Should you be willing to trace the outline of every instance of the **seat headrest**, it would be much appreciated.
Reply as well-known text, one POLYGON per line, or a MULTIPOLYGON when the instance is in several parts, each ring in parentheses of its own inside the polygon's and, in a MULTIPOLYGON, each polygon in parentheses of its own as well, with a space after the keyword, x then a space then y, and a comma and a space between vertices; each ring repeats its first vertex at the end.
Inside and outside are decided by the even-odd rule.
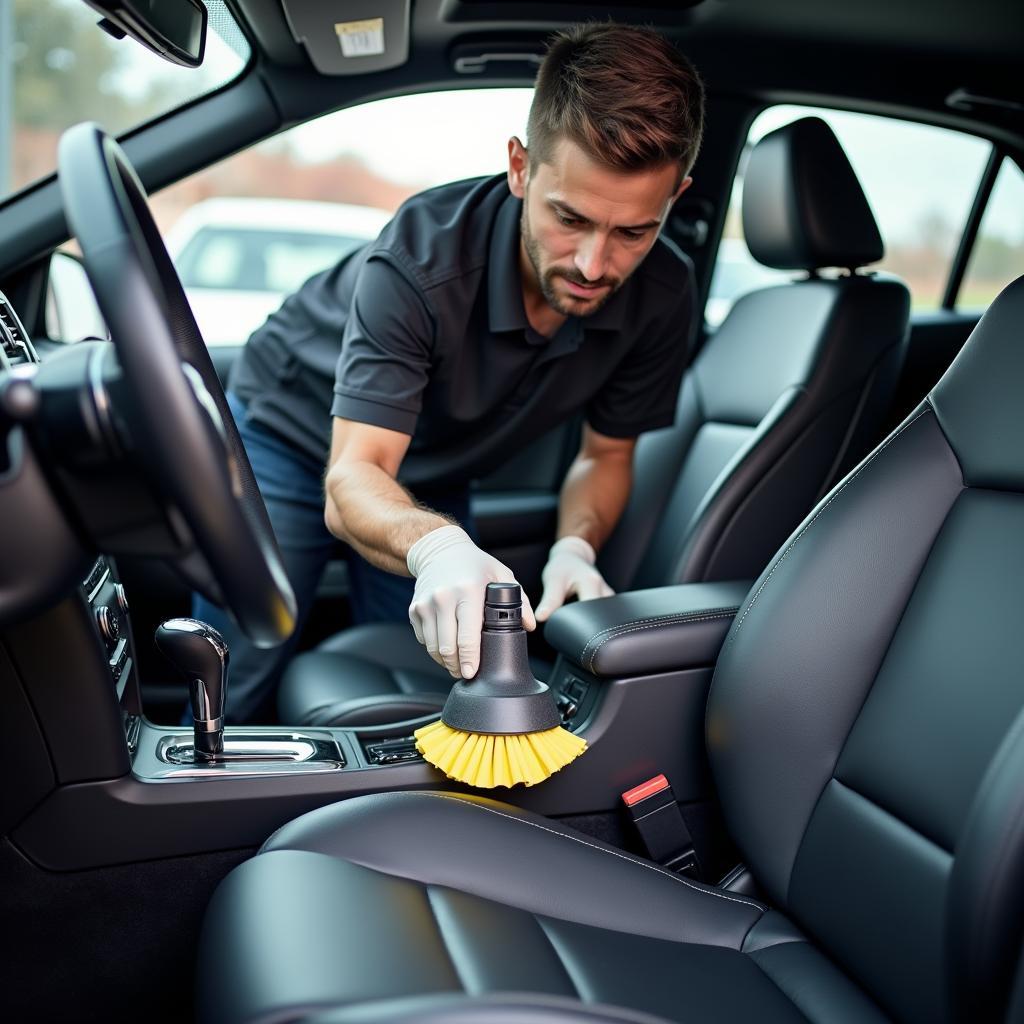
POLYGON ((826 267, 857 268, 880 260, 885 253, 881 236, 865 195, 843 149, 828 125, 818 117, 806 117, 767 134, 753 149, 744 178, 742 205, 743 230, 750 252, 758 262, 774 268, 813 270, 826 267))
POLYGON ((944 375, 932 390, 929 397, 940 424, 961 465, 965 485, 1019 492, 1024 491, 1024 401, 1024 345, 1020 344, 1024 320, 1024 276, 1010 284, 996 297, 944 375))

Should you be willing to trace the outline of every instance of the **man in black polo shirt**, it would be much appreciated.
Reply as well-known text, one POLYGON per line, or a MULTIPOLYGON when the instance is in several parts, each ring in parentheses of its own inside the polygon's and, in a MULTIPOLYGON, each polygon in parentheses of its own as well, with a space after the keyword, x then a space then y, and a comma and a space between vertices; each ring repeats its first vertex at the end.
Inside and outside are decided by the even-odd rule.
MULTIPOLYGON (((633 447, 639 433, 671 424, 693 321, 692 270, 683 255, 657 236, 673 202, 688 185, 702 130, 703 89, 693 68, 669 43, 652 31, 604 23, 578 27, 556 37, 540 70, 528 124, 529 149, 512 137, 507 174, 439 187, 410 199, 374 242, 306 283, 250 340, 232 381, 232 403, 304 613, 336 536, 349 544, 355 620, 410 620, 419 642, 456 678, 476 674, 486 582, 514 579, 510 570, 473 543, 468 485, 554 426, 581 410, 585 413, 582 445, 561 492, 558 535, 543 574, 544 592, 535 618, 542 620, 573 594, 581 599, 612 593, 594 565, 597 550, 616 524, 630 492, 633 447), (326 531, 311 516, 326 460, 326 531), (334 419, 328 454, 328 411, 334 419)), ((256 653, 233 631, 230 718, 243 721, 272 689, 288 648, 256 653)), ((527 629, 536 621, 528 600, 523 603, 527 629)))

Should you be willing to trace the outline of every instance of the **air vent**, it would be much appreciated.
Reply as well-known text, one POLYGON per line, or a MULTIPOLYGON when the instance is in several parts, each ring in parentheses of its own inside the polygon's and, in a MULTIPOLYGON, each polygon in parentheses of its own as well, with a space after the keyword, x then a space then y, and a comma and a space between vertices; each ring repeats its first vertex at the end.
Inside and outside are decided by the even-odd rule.
POLYGON ((7 361, 11 366, 26 363, 37 363, 39 360, 25 329, 13 308, 4 295, 0 292, 0 343, 7 361))

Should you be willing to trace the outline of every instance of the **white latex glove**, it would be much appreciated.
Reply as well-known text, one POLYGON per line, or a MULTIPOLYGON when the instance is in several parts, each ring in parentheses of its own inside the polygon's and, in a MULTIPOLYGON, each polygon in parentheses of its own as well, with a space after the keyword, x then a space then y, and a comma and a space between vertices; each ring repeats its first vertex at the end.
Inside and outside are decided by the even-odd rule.
POLYGON ((576 536, 567 536, 557 541, 550 550, 547 563, 542 573, 544 588, 542 597, 536 613, 536 621, 544 621, 556 610, 563 605, 568 597, 574 595, 582 601, 600 597, 611 596, 615 593, 595 567, 596 554, 592 546, 583 538, 576 536))
MULTIPOLYGON (((432 530, 414 543, 407 553, 407 565, 416 582, 409 617, 417 639, 435 661, 444 666, 454 678, 471 678, 478 671, 486 585, 491 582, 517 582, 511 570, 475 545, 468 535, 459 526, 451 525, 432 530)), ((537 625, 531 604, 524 591, 522 613, 523 627, 532 631, 537 625)))

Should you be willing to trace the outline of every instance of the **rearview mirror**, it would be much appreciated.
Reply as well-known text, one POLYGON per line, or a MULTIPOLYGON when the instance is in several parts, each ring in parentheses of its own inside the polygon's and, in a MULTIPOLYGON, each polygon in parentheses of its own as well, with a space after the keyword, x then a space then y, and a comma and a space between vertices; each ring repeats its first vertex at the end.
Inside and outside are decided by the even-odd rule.
POLYGON ((204 0, 85 0, 89 5, 104 16, 99 25, 117 38, 129 35, 166 60, 188 67, 199 67, 204 57, 208 15, 204 0))

